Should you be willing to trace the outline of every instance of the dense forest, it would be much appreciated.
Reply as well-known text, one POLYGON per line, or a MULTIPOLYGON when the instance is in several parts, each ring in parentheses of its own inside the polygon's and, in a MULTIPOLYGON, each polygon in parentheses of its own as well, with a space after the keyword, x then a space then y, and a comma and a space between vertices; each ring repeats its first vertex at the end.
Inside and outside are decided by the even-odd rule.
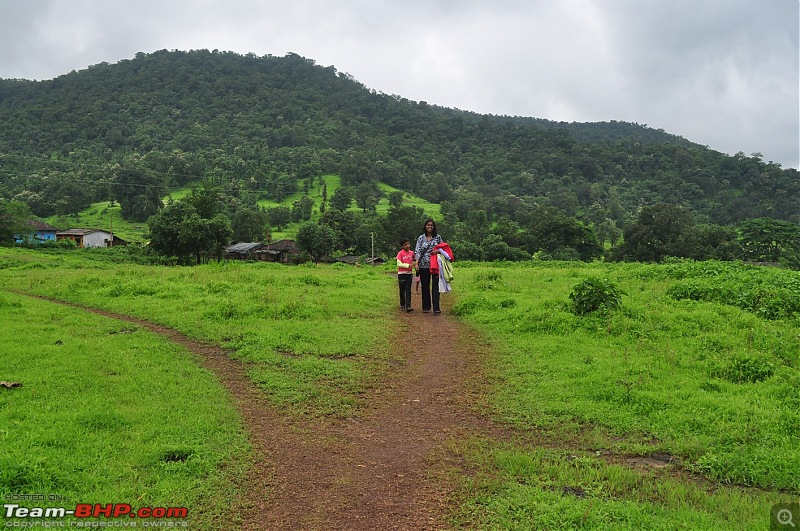
POLYGON ((763 161, 760 154, 729 156, 663 131, 628 123, 559 123, 536 118, 486 115, 431 105, 373 91, 346 74, 291 53, 281 57, 201 50, 185 52, 164 50, 111 64, 103 63, 47 81, 0 80, 0 199, 25 203, 36 216, 71 214, 98 200, 118 199, 126 218, 144 221, 163 207, 160 200, 170 191, 197 182, 209 183, 226 193, 230 216, 240 206, 265 198, 280 200, 322 174, 337 174, 352 191, 379 181, 439 204, 449 224, 504 226, 512 231, 528 228, 545 212, 575 220, 615 241, 614 233, 631 228, 645 208, 667 203, 690 213, 694 223, 730 226, 761 218, 800 223, 800 181, 797 171, 763 161))

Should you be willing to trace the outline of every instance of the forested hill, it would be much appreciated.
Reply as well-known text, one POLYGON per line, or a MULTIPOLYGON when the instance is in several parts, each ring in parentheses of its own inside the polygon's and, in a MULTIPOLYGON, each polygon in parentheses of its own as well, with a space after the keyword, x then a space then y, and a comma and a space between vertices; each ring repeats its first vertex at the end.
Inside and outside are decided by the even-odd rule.
POLYGON ((495 219, 505 215, 514 220, 522 209, 547 204, 589 222, 610 219, 623 227, 642 205, 666 202, 688 206, 700 221, 727 224, 761 216, 800 222, 800 184, 797 171, 761 161, 760 156, 728 156, 663 131, 621 122, 586 124, 551 122, 535 118, 492 116, 434 106, 372 91, 349 75, 294 54, 280 57, 203 51, 161 51, 112 64, 103 63, 47 81, 0 80, 0 198, 24 200, 38 216, 74 212, 94 201, 109 198, 124 186, 163 191, 205 178, 247 195, 279 197, 303 179, 326 173, 340 174, 345 185, 378 180, 437 202, 463 200, 495 219))

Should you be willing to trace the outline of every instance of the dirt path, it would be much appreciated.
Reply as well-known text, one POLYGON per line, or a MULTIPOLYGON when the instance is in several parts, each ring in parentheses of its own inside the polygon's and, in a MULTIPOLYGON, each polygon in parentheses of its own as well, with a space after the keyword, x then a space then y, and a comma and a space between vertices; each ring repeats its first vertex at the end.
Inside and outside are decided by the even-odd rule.
POLYGON ((280 415, 246 376, 246 366, 231 359, 223 349, 187 338, 175 330, 124 315, 71 305, 106 316, 132 322, 182 345, 200 356, 204 366, 214 372, 232 395, 245 420, 258 459, 243 490, 247 493, 242 528, 250 530, 272 529, 313 530, 424 530, 447 529, 452 503, 453 486, 447 473, 447 441, 496 431, 494 426, 473 411, 480 401, 481 377, 485 354, 474 339, 448 315, 450 298, 443 297, 443 315, 423 314, 415 296, 416 311, 409 314, 397 312, 398 335, 410 341, 395 341, 397 347, 391 357, 396 368, 372 393, 358 417, 342 421, 316 420, 301 424, 280 415), (417 338, 427 338, 426 345, 417 338))

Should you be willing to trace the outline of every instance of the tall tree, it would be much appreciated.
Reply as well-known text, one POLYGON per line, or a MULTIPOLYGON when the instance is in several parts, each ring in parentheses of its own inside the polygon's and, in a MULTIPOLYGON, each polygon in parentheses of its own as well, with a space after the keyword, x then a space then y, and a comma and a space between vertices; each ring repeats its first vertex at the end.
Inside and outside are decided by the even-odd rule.
POLYGON ((767 218, 759 218, 742 222, 739 226, 739 241, 742 251, 742 257, 747 260, 756 261, 777 262, 783 260, 788 261, 795 269, 800 263, 800 225, 791 222, 767 218))
POLYGON ((168 191, 164 177, 152 172, 137 162, 127 162, 122 165, 117 164, 112 169, 112 194, 120 204, 122 217, 129 221, 145 221, 163 207, 162 198, 168 191))
POLYGON ((690 211, 680 206, 669 204, 660 204, 652 206, 647 206, 642 208, 635 222, 624 231, 623 243, 616 248, 613 255, 616 259, 649 262, 657 262, 668 256, 679 257, 692 257, 696 249, 696 239, 695 222, 690 211))
POLYGON ((15 236, 28 234, 33 232, 32 227, 26 223, 31 217, 31 213, 27 204, 19 201, 9 201, 0 199, 0 244, 9 244, 14 242, 15 236))
POLYGON ((282 206, 267 208, 268 223, 272 226, 279 230, 291 222, 292 218, 292 212, 288 207, 282 206))
POLYGON ((314 202, 309 196, 304 196, 293 202, 291 210, 292 214, 292 220, 295 222, 308 221, 311 217, 314 202))
POLYGON ((308 222, 301 226, 297 233, 297 243, 301 250, 308 252, 314 262, 317 263, 325 256, 330 254, 335 250, 336 242, 336 236, 333 230, 329 226, 308 222))
POLYGON ((364 181, 357 186, 354 194, 356 203, 363 212, 370 211, 374 211, 380 199, 381 193, 374 182, 364 181))
POLYGON ((153 216, 148 220, 150 244, 153 249, 164 255, 177 257, 180 263, 186 264, 193 258, 197 264, 202 263, 203 259, 210 257, 220 258, 225 245, 229 242, 232 232, 228 218, 221 214, 217 214, 211 218, 203 218, 189 201, 183 200, 168 205, 153 216))
POLYGON ((352 203, 354 196, 353 188, 344 186, 337 189, 336 190, 330 200, 330 208, 341 211, 346 211, 352 203))
POLYGON ((268 228, 268 218, 265 210, 258 207, 250 209, 241 209, 237 211, 232 220, 231 224, 233 240, 240 242, 254 242, 265 241, 268 228))

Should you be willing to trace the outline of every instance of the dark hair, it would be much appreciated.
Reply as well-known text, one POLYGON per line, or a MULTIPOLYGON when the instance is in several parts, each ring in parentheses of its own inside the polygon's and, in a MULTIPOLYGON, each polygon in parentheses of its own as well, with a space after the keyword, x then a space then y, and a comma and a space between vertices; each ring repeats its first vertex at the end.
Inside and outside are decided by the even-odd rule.
POLYGON ((437 231, 437 227, 435 222, 432 218, 428 218, 423 224, 423 228, 422 233, 423 235, 427 234, 426 230, 426 226, 429 222, 434 224, 433 225, 432 235, 434 235, 438 234, 437 231))
POLYGON ((402 238, 399 243, 401 247, 406 243, 410 243, 410 240, 407 238, 402 238))

